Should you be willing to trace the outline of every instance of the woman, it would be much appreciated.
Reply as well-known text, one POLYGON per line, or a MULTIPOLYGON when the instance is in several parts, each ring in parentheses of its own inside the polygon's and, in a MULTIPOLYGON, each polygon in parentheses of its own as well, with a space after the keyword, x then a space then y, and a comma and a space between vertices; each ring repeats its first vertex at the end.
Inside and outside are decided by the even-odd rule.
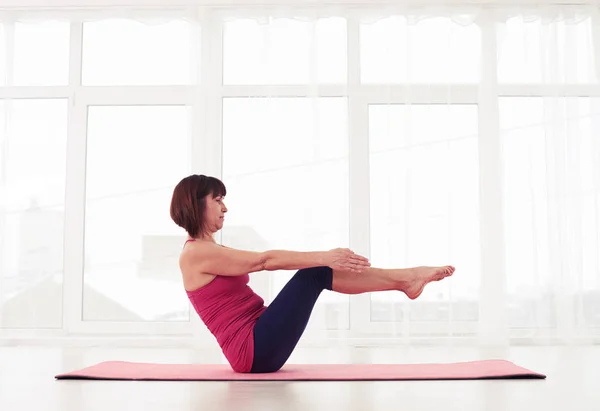
POLYGON ((180 181, 174 189, 169 213, 175 223, 186 230, 188 237, 180 256, 180 267, 186 292, 197 313, 217 340, 226 358, 235 372, 246 373, 276 372, 285 364, 303 333, 317 299, 324 289, 346 294, 391 290, 403 291, 410 299, 415 299, 421 294, 426 284, 452 275, 455 267, 421 267, 406 269, 383 269, 371 268, 368 259, 343 248, 322 252, 301 252, 278 250, 255 252, 232 249, 216 244, 213 235, 222 228, 227 209, 223 201, 226 194, 225 185, 217 178, 201 175, 191 175, 180 181), (248 286, 249 273, 276 270, 298 270, 268 307, 264 306, 264 300, 248 286))

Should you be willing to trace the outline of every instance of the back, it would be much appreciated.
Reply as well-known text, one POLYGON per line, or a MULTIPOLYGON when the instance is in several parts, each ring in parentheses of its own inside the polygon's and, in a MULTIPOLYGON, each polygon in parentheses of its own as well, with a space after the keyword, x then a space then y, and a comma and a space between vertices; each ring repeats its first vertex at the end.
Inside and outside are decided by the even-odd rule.
POLYGON ((226 357, 234 370, 238 372, 249 372, 252 366, 254 346, 253 339, 253 329, 256 322, 265 309, 264 300, 259 296, 248 286, 249 274, 241 276, 217 276, 208 284, 196 290, 186 292, 194 308, 211 333, 215 336, 226 357))

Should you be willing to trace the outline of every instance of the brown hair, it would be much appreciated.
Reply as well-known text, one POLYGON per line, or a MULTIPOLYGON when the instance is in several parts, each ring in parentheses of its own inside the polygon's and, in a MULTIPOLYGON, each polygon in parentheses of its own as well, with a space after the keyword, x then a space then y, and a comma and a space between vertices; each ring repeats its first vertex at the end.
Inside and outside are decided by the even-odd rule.
POLYGON ((190 236, 195 238, 205 230, 204 214, 205 206, 205 197, 210 194, 213 198, 226 195, 226 188, 222 181, 214 177, 195 174, 184 178, 177 184, 173 192, 170 208, 170 215, 173 221, 179 226, 185 229, 190 236))

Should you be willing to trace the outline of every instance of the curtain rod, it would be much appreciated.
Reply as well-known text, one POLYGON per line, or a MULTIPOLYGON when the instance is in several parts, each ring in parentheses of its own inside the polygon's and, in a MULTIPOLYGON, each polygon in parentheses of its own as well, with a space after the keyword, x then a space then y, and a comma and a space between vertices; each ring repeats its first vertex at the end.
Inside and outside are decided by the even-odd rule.
POLYGON ((309 7, 326 7, 337 6, 360 7, 397 6, 419 7, 424 6, 486 6, 497 7, 508 6, 515 7, 572 6, 600 6, 600 0, 547 0, 543 1, 537 0, 506 1, 498 0, 470 0, 385 0, 329 0, 325 1, 311 0, 206 0, 177 0, 173 1, 163 0, 33 0, 0 0, 0 9, 76 9, 101 8, 171 8, 194 7, 275 7, 286 6, 309 7))

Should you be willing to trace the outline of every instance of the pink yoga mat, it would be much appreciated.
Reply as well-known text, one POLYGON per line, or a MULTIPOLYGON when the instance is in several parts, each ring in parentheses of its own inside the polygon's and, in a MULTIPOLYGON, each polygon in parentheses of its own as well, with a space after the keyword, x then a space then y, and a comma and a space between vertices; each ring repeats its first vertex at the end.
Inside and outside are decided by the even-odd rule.
POLYGON ((545 375, 531 371, 504 360, 489 360, 457 363, 429 364, 288 364, 275 373, 255 374, 234 373, 228 365, 206 364, 171 364, 122 362, 116 361, 104 362, 79 370, 54 376, 58 379, 140 380, 184 381, 283 380, 314 381, 335 380, 442 380, 520 378, 544 379, 545 375))

